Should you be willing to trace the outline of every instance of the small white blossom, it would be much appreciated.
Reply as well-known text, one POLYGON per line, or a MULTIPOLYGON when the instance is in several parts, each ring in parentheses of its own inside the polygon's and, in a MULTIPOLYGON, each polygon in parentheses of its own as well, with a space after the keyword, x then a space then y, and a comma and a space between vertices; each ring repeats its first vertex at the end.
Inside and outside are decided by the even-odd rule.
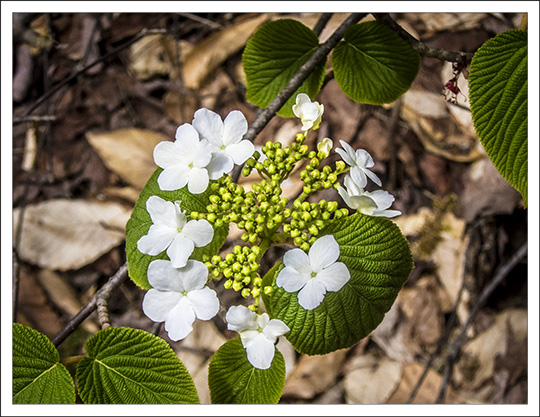
POLYGON ((315 130, 319 128, 324 110, 324 106, 316 102, 312 102, 309 96, 305 93, 301 93, 296 96, 296 104, 292 106, 292 110, 296 117, 300 118, 303 125, 301 130, 306 131, 310 129, 315 130))
POLYGON ((370 178, 375 183, 380 186, 382 185, 381 180, 372 172, 368 169, 374 166, 373 160, 370 154, 366 151, 362 149, 355 150, 347 143, 342 140, 339 140, 344 149, 337 148, 336 150, 341 156, 344 162, 350 166, 350 174, 352 178, 358 186, 364 188, 367 184, 367 180, 366 176, 370 178))
POLYGON ((287 251, 283 258, 284 268, 280 271, 275 283, 289 293, 298 291, 298 302, 304 309, 311 310, 320 305, 324 298, 327 291, 337 292, 350 280, 350 272, 344 263, 337 261, 341 252, 338 243, 332 235, 326 235, 316 240, 309 250, 309 255, 302 250, 297 248, 287 251))
POLYGON ((372 192, 364 191, 348 174, 344 181, 346 189, 340 186, 337 187, 337 191, 344 201, 349 207, 367 215, 391 218, 400 215, 402 212, 395 210, 388 210, 394 201, 394 197, 386 191, 378 190, 372 192))
POLYGON ((241 140, 247 131, 248 126, 246 118, 240 111, 236 110, 229 113, 223 122, 221 118, 218 114, 205 108, 201 108, 195 112, 192 124, 199 134, 201 138, 210 142, 213 148, 212 160, 210 164, 211 169, 224 173, 230 172, 235 164, 243 164, 248 158, 252 156, 255 150, 253 143, 247 140, 241 140))
POLYGON ((178 127, 175 137, 175 142, 165 141, 158 143, 154 149, 153 155, 155 163, 164 170, 159 176, 157 180, 160 189, 170 191, 180 189, 187 185, 189 192, 195 194, 199 194, 205 191, 208 185, 210 179, 218 179, 224 173, 211 164, 213 147, 207 140, 200 140, 198 133, 192 125, 186 123, 178 127))
POLYGON ((271 365, 275 351, 274 345, 278 337, 287 333, 290 329, 280 320, 272 319, 265 313, 258 315, 244 306, 231 306, 226 315, 226 320, 228 324, 228 329, 239 333, 244 348, 246 349, 248 361, 255 367, 261 369, 268 369, 271 365))
POLYGON ((153 223, 149 229, 147 235, 141 237, 137 243, 137 247, 140 252, 153 256, 157 255, 166 249, 173 267, 178 268, 185 266, 189 257, 192 253, 195 247, 201 247, 206 245, 212 241, 213 237, 213 228, 207 220, 193 220, 187 221, 186 214, 180 210, 180 202, 172 202, 164 200, 157 196, 150 196, 145 204, 153 223))
POLYGON ((191 260, 182 268, 174 268, 170 262, 165 260, 155 260, 148 266, 148 281, 153 288, 148 291, 144 297, 142 307, 145 314, 152 320, 156 322, 165 322, 165 328, 171 340, 177 341, 186 337, 192 330, 195 319, 209 320, 216 315, 219 309, 219 302, 216 292, 206 286, 208 275, 208 269, 202 262, 191 260))
POLYGON ((322 141, 317 144, 317 150, 322 153, 326 156, 328 156, 333 146, 333 141, 329 138, 324 138, 322 141))

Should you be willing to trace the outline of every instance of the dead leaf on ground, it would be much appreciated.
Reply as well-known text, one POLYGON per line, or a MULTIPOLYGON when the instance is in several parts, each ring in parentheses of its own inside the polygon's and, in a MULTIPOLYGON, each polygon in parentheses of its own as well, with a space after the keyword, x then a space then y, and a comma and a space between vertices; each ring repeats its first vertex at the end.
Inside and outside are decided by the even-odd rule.
POLYGON ((398 385, 401 378, 402 368, 401 362, 393 360, 385 356, 378 355, 373 353, 369 353, 354 358, 348 366, 348 370, 344 378, 344 383, 346 400, 348 404, 382 404, 386 402, 398 385))
MULTIPOLYGON (((404 365, 401 379, 397 388, 387 401, 387 404, 406 404, 411 393, 424 370, 424 366, 418 363, 412 363, 404 365)), ((441 376, 430 368, 424 381, 420 387, 416 396, 411 404, 435 404, 442 382, 441 376)), ((453 389, 449 386, 446 391, 445 404, 460 404, 459 399, 453 389)))
POLYGON ((422 39, 427 39, 435 34, 445 31, 463 31, 478 28, 480 22, 487 17, 486 13, 407 13, 402 15, 402 19, 408 21, 413 27, 422 28, 422 39))
POLYGON ((401 111, 401 116, 411 127, 427 150, 434 154, 456 162, 471 162, 480 158, 485 154, 481 145, 476 136, 468 133, 452 118, 445 100, 441 95, 424 90, 410 89, 403 95, 401 111))
POLYGON ((339 350, 322 356, 309 356, 303 355, 298 362, 297 365, 286 380, 283 393, 283 397, 293 397, 303 399, 310 399, 322 392, 334 384, 341 370, 342 364, 344 363, 348 350, 339 350))
POLYGON ((153 151, 158 142, 170 140, 165 136, 154 131, 132 128, 98 133, 88 132, 86 135, 87 140, 98 153, 107 167, 136 188, 141 190, 157 167, 153 158, 153 151))
POLYGON ((508 309, 496 315, 494 323, 489 329, 475 337, 462 348, 462 355, 455 368, 455 382, 460 385, 460 397, 465 402, 490 402, 495 392, 495 384, 492 379, 497 357, 506 355, 508 351, 508 336, 509 328, 516 343, 527 337, 527 309, 508 309))
POLYGON ((156 76, 170 76, 176 80, 175 73, 180 63, 176 53, 185 54, 191 49, 191 45, 185 41, 177 43, 171 35, 161 34, 152 34, 142 38, 131 46, 130 51, 130 61, 129 65, 139 79, 147 79, 156 76))
POLYGON ((182 76, 186 87, 192 89, 198 89, 210 74, 213 74, 216 69, 229 57, 242 49, 250 36, 260 25, 269 19, 271 15, 267 14, 263 14, 241 22, 236 22, 229 26, 213 34, 195 46, 186 54, 182 67, 182 76))
MULTIPOLYGON (((27 262, 38 265, 47 269, 63 271, 80 268, 92 262, 122 242, 125 238, 125 227, 131 211, 116 203, 95 202, 80 200, 72 200, 58 199, 46 201, 35 205, 27 206, 24 214, 19 252, 19 256, 27 262)), ((13 214, 13 232, 14 240, 18 226, 20 208, 15 208, 13 214)))
MULTIPOLYGON (((37 275, 38 280, 45 290, 50 300, 59 308, 70 316, 75 316, 81 309, 83 305, 70 284, 56 272, 45 269, 42 269, 37 275)), ((82 322, 81 327, 91 334, 95 333, 100 330, 98 326, 94 321, 90 319, 82 322)))

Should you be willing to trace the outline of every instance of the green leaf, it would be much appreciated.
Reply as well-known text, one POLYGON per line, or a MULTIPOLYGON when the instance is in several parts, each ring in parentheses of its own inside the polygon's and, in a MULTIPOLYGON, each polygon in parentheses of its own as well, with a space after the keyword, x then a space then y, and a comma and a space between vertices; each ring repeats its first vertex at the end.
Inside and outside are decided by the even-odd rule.
POLYGON ((291 330, 285 336, 299 352, 309 354, 324 354, 351 346, 366 336, 380 324, 386 312, 390 309, 413 267, 412 256, 407 242, 400 230, 393 222, 385 218, 367 216, 357 213, 351 216, 335 221, 322 231, 320 235, 333 234, 340 247, 340 256, 338 261, 345 263, 352 277, 339 292, 327 292, 322 303, 313 310, 306 310, 298 304, 298 292, 290 293, 275 285, 275 280, 284 265, 277 265, 264 276, 263 285, 269 285, 272 281, 273 291, 270 297, 264 296, 263 300, 270 316, 283 321, 291 330))
POLYGON ((208 380, 212 404, 277 404, 282 394, 285 381, 285 363, 282 355, 275 347, 275 354, 270 368, 264 370, 253 367, 248 360, 246 351, 242 344, 240 338, 235 338, 222 345, 214 355, 209 365, 208 380))
MULTIPOLYGON (((159 167, 153 174, 142 191, 126 226, 126 253, 130 278, 140 287, 145 290, 151 288, 147 278, 148 265, 155 259, 169 259, 165 251, 155 257, 141 253, 137 248, 137 241, 143 236, 147 234, 152 222, 146 207, 146 202, 150 196, 155 195, 169 201, 181 201, 181 209, 186 211, 189 216, 190 211, 206 212, 206 207, 210 204, 209 197, 211 193, 209 186, 206 192, 196 195, 189 193, 186 187, 173 191, 162 191, 157 184, 157 178, 162 171, 159 167)), ((214 236, 212 241, 206 246, 195 249, 189 259, 201 260, 204 255, 212 256, 218 253, 225 241, 228 234, 228 225, 218 228, 214 228, 214 236)))
POLYGON ((67 369, 59 361, 59 354, 56 348, 46 336, 35 330, 17 323, 13 323, 13 404, 75 404, 75 389, 73 380, 67 369))
POLYGON ((350 98, 357 102, 378 105, 394 101, 409 89, 419 70, 421 60, 420 55, 391 29, 377 21, 369 21, 348 27, 344 35, 344 39, 335 47, 332 56, 335 78, 342 91, 350 98))
POLYGON ((110 327, 97 333, 86 343, 87 356, 79 362, 76 373, 79 394, 84 403, 89 404, 172 404, 184 403, 192 404, 200 402, 192 379, 184 365, 164 340, 142 330, 126 328, 110 327))
MULTIPOLYGON (((247 82, 247 101, 265 109, 277 95, 287 84, 305 62, 312 56, 319 46, 318 37, 312 30, 296 20, 290 19, 281 19, 263 24, 249 39, 243 53, 242 60, 247 82)), ((292 107, 295 103, 296 97, 299 93, 306 93, 313 99, 319 91, 324 80, 325 64, 324 59, 314 70, 280 110, 277 114, 283 117, 293 117, 292 107)))
POLYGON ((475 130, 489 157, 501 175, 515 188, 521 193, 527 205, 528 165, 528 157, 527 150, 528 144, 527 129, 528 125, 527 78, 527 63, 528 59, 527 32, 522 30, 510 30, 494 37, 480 47, 473 57, 469 77, 469 94, 471 111, 475 130))

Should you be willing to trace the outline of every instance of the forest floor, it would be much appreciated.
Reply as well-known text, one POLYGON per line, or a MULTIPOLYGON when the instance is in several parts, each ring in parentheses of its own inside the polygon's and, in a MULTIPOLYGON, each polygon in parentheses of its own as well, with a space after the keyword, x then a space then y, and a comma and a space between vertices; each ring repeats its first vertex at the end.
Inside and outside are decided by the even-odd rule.
MULTIPOLYGON (((139 193, 155 168, 151 150, 160 140, 173 140, 178 125, 191 122, 196 109, 206 107, 225 117, 231 110, 241 110, 251 124, 258 108, 247 102, 241 55, 246 40, 266 20, 289 17, 314 28, 319 14, 79 14, 37 14, 17 24, 13 55, 13 133, 14 281, 18 290, 15 319, 53 338, 126 261, 123 230, 139 193), (144 30, 153 30, 135 42, 130 41, 144 30)), ((454 341, 485 289, 527 241, 528 220, 521 196, 498 174, 477 140, 468 111, 466 80, 462 79, 459 107, 447 101, 440 91, 452 75, 451 64, 425 57, 413 86, 400 100, 385 107, 355 103, 342 93, 333 78, 324 87, 316 100, 326 106, 321 127, 309 140, 329 137, 369 151, 376 162, 374 170, 396 199, 393 207, 404 214, 395 220, 411 244, 416 267, 380 327, 352 348, 314 357, 297 354, 283 337, 278 346, 286 359, 287 377, 281 404, 398 404, 407 402, 424 368, 429 370, 412 403, 435 403, 442 384, 446 390, 444 402, 454 404, 524 404, 528 402, 527 257, 521 258, 482 305, 460 346, 454 341), (443 376, 449 362, 454 368, 448 381, 443 376), (447 360, 454 346, 459 350, 455 360, 447 360)), ((181 342, 171 342, 164 331, 144 315, 140 306, 145 293, 128 279, 112 295, 108 304, 111 325, 157 331, 172 347, 194 377, 202 403, 210 403, 206 378, 209 358, 232 333, 224 328, 225 307, 212 322, 196 322, 194 332, 181 342)), ((520 26, 521 14, 426 14, 418 13, 393 16, 405 29, 428 45, 453 51, 472 52, 497 33, 520 26)), ((59 348, 62 359, 84 354, 84 342, 101 327, 95 312, 59 348)), ((269 140, 290 143, 300 126, 298 120, 275 117, 254 140, 257 146, 269 140)), ((237 293, 217 287, 223 305, 242 302, 237 293)), ((335 14, 320 36, 323 42, 347 15, 335 14)), ((279 252, 269 252, 264 269, 276 262, 279 252)), ((292 179, 288 193, 294 196, 301 182, 292 179)), ((227 247, 239 241, 239 234, 232 235, 227 247)))

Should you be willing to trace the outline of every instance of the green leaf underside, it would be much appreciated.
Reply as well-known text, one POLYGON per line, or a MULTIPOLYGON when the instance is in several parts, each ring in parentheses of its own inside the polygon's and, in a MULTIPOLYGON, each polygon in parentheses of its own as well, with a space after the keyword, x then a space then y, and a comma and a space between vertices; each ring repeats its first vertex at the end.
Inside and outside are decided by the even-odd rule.
POLYGON ((59 363, 59 355, 57 349, 46 336, 35 330, 14 322, 13 327, 13 404, 75 404, 75 387, 71 376, 65 366, 59 363))
POLYGON ((527 153, 528 140, 527 133, 528 120, 527 81, 527 63, 528 59, 527 32, 522 30, 510 30, 494 37, 479 48, 472 60, 469 78, 469 97, 474 127, 489 157, 501 175, 522 194, 526 204, 527 201, 528 170, 527 153))
POLYGON ((86 344, 87 357, 81 360, 77 367, 78 393, 85 404, 195 404, 200 402, 192 379, 184 365, 164 340, 142 330, 126 328, 110 327, 95 334, 86 344))
POLYGON ((348 27, 344 35, 344 39, 335 47, 332 57, 335 78, 342 91, 350 98, 357 102, 378 105, 394 101, 409 89, 419 70, 420 64, 420 55, 407 42, 402 39, 391 29, 376 21, 369 21, 348 27))
POLYGON ((284 265, 277 265, 265 276, 263 285, 269 285, 269 280, 273 279, 273 292, 271 297, 262 297, 271 317, 282 320, 292 330, 285 335, 298 352, 309 354, 324 354, 340 349, 350 347, 366 336, 380 324, 386 312, 390 309, 413 267, 412 256, 407 242, 398 227, 392 222, 385 218, 365 216, 359 213, 334 222, 321 232, 321 236, 327 234, 333 234, 340 247, 340 256, 338 261, 345 263, 352 275, 349 281, 339 292, 327 292, 322 303, 313 310, 306 310, 298 304, 297 292, 289 293, 275 284, 275 278, 284 265))
POLYGON ((269 369, 264 370, 253 367, 248 360, 246 351, 242 344, 241 339, 238 337, 223 344, 214 355, 209 365, 208 381, 212 404, 277 404, 282 394, 285 381, 285 363, 282 355, 276 348, 272 363, 269 369))
MULTIPOLYGON (((277 95, 287 84, 305 62, 312 56, 319 46, 317 35, 310 29, 298 21, 291 19, 282 19, 268 22, 259 28, 248 41, 243 53, 242 60, 247 82, 247 91, 246 100, 262 108, 266 108, 277 95)), ((280 110, 277 114, 283 117, 295 117, 291 107, 295 102, 297 94, 306 93, 313 99, 320 90, 324 79, 325 61, 323 60, 314 70, 280 110)))
MULTIPOLYGON (((152 256, 141 253, 137 248, 137 241, 143 236, 147 234, 152 222, 146 207, 146 202, 150 196, 155 195, 169 201, 181 201, 181 209, 185 211, 189 218, 190 211, 206 212, 206 206, 211 203, 208 198, 211 193, 209 186, 206 192, 196 195, 189 193, 186 187, 175 191, 163 191, 158 187, 157 178, 162 171, 159 167, 153 174, 142 191, 132 213, 131 217, 126 226, 126 253, 130 278, 140 287, 145 290, 151 288, 147 278, 148 265, 155 259, 169 259, 165 251, 156 256, 152 256)), ((225 241, 228 234, 228 225, 218 228, 214 228, 214 238, 208 245, 195 249, 189 259, 202 260, 203 255, 213 256, 217 253, 225 241)))

